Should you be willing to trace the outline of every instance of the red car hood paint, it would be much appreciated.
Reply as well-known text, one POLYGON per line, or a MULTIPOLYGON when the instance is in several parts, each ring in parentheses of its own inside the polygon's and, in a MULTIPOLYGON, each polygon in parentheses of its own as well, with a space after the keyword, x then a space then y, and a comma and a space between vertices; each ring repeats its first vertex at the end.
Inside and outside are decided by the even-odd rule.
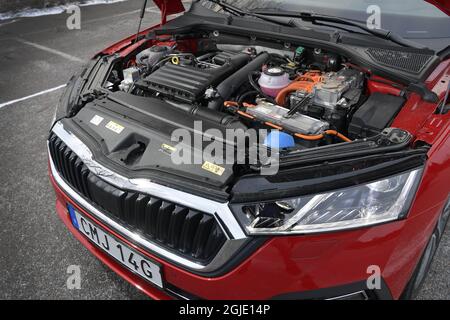
POLYGON ((181 0, 153 0, 153 1, 160 10, 161 12, 161 20, 163 24, 167 21, 167 16, 170 15, 180 13, 185 11, 185 9, 183 5, 181 0))
POLYGON ((450 16, 450 0, 427 0, 425 1, 435 6, 445 13, 450 16))

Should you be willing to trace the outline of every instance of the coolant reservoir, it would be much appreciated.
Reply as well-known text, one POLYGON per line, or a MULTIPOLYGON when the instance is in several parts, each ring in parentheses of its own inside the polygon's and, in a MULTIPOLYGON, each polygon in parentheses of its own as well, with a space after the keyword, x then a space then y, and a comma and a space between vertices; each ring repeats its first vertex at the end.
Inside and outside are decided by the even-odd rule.
POLYGON ((290 84, 289 75, 281 68, 277 67, 273 67, 263 71, 259 79, 258 83, 263 93, 267 95, 272 97, 276 97, 280 91, 290 84))

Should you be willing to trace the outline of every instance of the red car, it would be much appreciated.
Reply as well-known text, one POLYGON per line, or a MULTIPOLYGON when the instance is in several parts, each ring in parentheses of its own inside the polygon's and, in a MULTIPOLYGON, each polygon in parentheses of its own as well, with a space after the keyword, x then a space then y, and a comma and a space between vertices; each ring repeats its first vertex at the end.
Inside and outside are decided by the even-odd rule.
POLYGON ((98 53, 81 73, 72 78, 59 103, 48 140, 49 174, 57 195, 56 210, 68 229, 101 261, 153 299, 413 299, 425 277, 450 215, 450 170, 450 22, 448 8, 434 1, 413 0, 407 4, 379 0, 367 8, 356 0, 351 10, 329 0, 301 1, 194 1, 188 11, 167 22, 167 16, 185 11, 180 0, 155 2, 162 12, 162 24, 140 32, 98 53))

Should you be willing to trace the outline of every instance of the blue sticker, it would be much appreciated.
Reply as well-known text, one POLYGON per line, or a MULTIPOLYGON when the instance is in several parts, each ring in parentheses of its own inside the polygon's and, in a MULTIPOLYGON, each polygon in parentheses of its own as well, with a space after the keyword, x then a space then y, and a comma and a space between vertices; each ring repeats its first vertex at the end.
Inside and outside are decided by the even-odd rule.
POLYGON ((66 206, 68 207, 69 214, 71 218, 72 223, 75 228, 79 229, 79 227, 75 212, 74 208, 70 205, 66 206))

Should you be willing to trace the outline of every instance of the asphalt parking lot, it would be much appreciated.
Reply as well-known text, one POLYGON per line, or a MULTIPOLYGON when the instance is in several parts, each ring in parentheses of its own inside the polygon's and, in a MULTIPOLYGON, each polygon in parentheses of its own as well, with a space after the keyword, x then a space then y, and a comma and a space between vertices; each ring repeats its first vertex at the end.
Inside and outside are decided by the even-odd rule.
MULTIPOLYGON (((0 22, 0 263, 0 299, 146 299, 144 295, 124 281, 91 255, 67 230, 59 220, 54 209, 54 195, 47 176, 46 138, 56 103, 62 91, 61 86, 92 56, 98 51, 136 31, 141 1, 127 1, 114 4, 82 7, 81 30, 68 30, 66 26, 67 13, 0 22), (71 265, 81 266, 81 289, 69 290, 66 285, 67 269, 71 265)), ((450 231, 447 229, 420 295, 419 299, 450 299, 450 231)), ((159 22, 159 12, 150 6, 143 25, 149 26, 159 22)))

